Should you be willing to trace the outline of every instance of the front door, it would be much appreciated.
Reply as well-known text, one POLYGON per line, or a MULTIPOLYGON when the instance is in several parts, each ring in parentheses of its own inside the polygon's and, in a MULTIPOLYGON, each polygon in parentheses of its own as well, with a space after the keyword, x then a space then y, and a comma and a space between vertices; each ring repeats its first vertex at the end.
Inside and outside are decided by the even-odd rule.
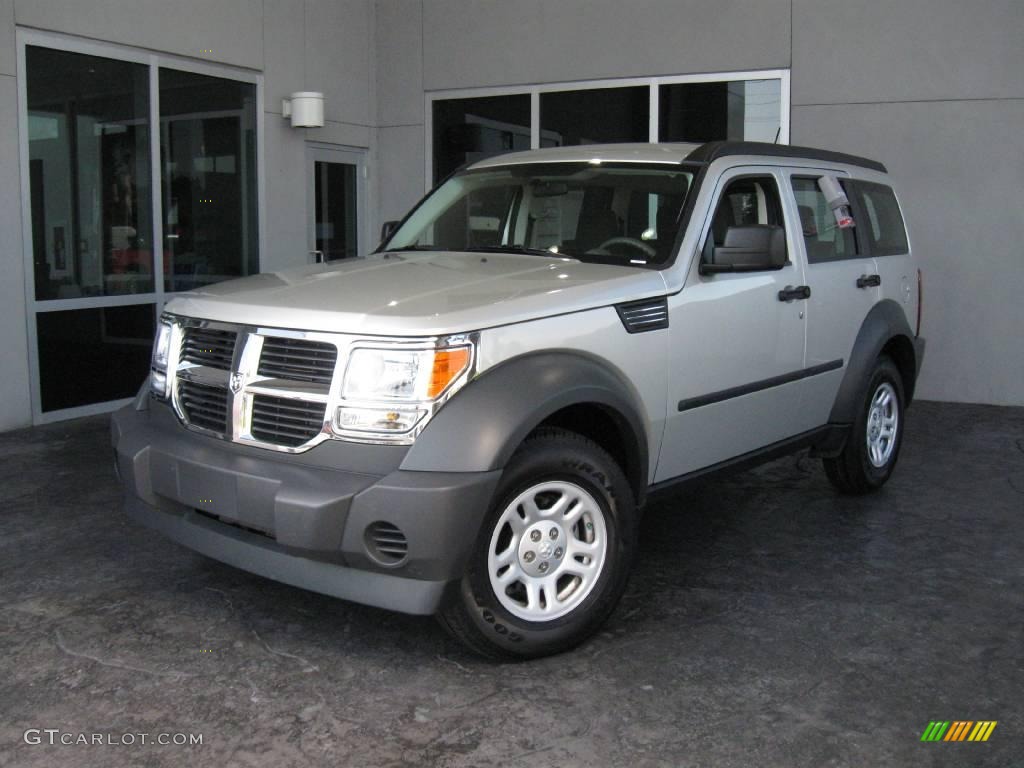
POLYGON ((716 253, 743 264, 741 245, 765 237, 778 248, 784 235, 786 254, 775 262, 784 261, 783 267, 699 275, 695 268, 681 292, 669 298, 670 324, 669 396, 665 434, 655 481, 664 481, 722 462, 784 439, 807 429, 800 410, 804 361, 806 299, 797 297, 804 283, 804 265, 793 244, 800 233, 785 216, 780 193, 781 175, 757 167, 729 169, 719 180, 714 203, 704 224, 700 260, 716 264, 716 253))
POLYGON ((307 162, 310 181, 308 191, 308 247, 311 262, 329 261, 365 255, 369 250, 364 223, 365 217, 365 153, 359 150, 337 148, 324 145, 308 145, 307 162))

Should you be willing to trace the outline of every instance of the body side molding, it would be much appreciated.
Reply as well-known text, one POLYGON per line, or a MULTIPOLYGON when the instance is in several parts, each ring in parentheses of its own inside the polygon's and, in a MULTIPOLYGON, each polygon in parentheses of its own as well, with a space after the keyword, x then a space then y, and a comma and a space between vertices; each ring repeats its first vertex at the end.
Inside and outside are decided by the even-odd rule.
POLYGON ((678 411, 683 411, 701 407, 793 382, 842 368, 844 362, 841 358, 788 373, 715 392, 682 400, 678 404, 678 411))

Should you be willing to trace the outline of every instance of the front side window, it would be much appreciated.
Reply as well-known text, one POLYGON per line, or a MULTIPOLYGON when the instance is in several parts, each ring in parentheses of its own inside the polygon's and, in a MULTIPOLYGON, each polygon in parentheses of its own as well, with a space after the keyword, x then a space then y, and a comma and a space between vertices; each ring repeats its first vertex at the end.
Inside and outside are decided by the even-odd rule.
POLYGON ((386 249, 471 251, 500 250, 560 255, 587 261, 628 265, 656 265, 669 261, 678 232, 680 213, 693 179, 693 169, 673 165, 645 164, 541 163, 462 172, 451 178, 432 193, 387 242, 386 249))
POLYGON ((835 216, 819 186, 817 178, 803 177, 795 177, 791 180, 798 212, 808 260, 812 264, 853 258, 857 256, 857 249, 853 230, 849 228, 841 229, 836 224, 835 216))
POLYGON ((858 222, 861 226, 861 231, 865 232, 872 256, 907 254, 909 247, 904 223, 896 197, 891 187, 882 184, 857 180, 847 185, 867 222, 858 222))
POLYGON ((736 271, 754 271, 758 269, 778 269, 787 262, 786 240, 783 215, 776 180, 770 176, 745 176, 729 181, 718 200, 702 251, 702 264, 717 267, 720 272, 734 267, 736 271))

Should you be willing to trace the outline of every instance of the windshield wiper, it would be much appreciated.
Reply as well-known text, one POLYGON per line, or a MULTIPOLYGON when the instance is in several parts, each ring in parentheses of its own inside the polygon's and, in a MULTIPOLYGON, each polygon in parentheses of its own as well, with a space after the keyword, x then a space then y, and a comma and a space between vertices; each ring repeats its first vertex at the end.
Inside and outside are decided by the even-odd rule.
POLYGON ((416 244, 412 244, 410 245, 383 249, 382 252, 386 253, 412 251, 431 251, 442 250, 441 248, 432 245, 416 244))
POLYGON ((523 246, 501 244, 499 245, 467 247, 463 252, 486 252, 509 253, 517 253, 527 255, 536 255, 554 258, 569 259, 578 260, 573 257, 565 254, 545 249, 530 248, 523 246))

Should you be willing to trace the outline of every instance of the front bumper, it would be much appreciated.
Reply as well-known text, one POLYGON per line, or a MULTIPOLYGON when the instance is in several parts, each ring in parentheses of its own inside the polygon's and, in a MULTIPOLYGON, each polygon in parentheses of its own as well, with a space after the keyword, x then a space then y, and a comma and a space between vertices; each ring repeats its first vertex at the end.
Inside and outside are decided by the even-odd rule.
POLYGON ((435 613, 448 584, 463 575, 469 555, 501 472, 442 473, 404 471, 398 468, 405 449, 329 442, 298 456, 276 454, 192 433, 181 426, 168 408, 141 398, 112 416, 112 435, 118 471, 126 490, 126 507, 129 517, 206 556, 281 582, 352 601, 413 614, 435 613), (399 562, 387 562, 374 547, 370 524, 383 522, 397 527, 407 540, 407 554, 399 562))

